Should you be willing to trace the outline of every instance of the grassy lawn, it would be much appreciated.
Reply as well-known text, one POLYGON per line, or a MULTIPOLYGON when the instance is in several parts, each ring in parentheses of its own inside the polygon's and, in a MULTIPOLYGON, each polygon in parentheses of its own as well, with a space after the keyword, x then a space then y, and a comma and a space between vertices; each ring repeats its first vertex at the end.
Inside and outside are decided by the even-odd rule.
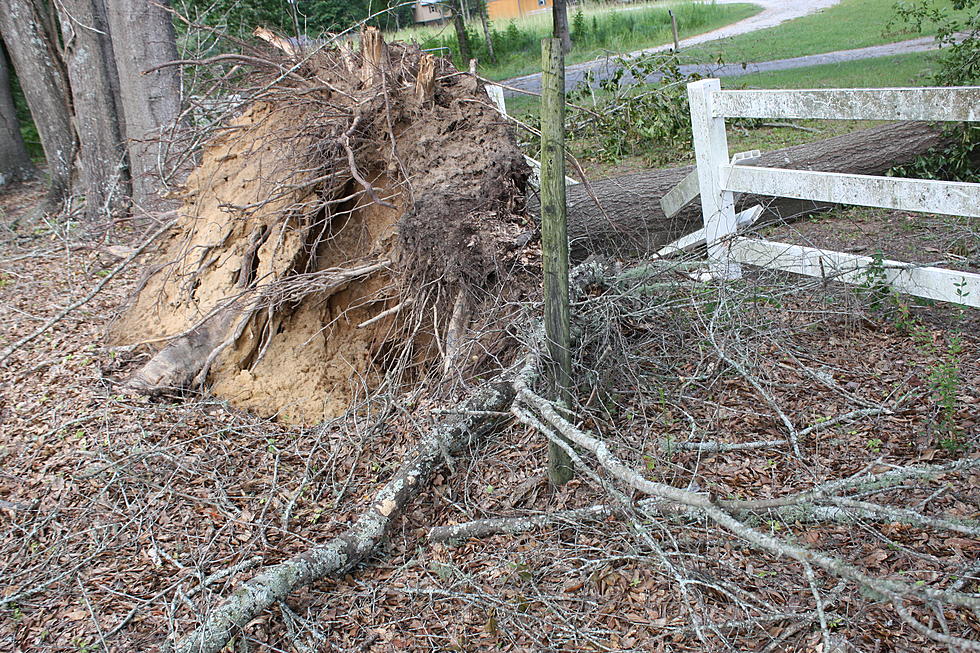
POLYGON ((722 79, 722 86, 726 88, 753 88, 768 89, 791 88, 819 88, 838 87, 842 88, 924 86, 931 84, 932 76, 937 71, 936 52, 920 52, 847 62, 761 73, 722 79))
MULTIPOLYGON (((612 9, 586 7, 581 11, 570 7, 569 19, 573 40, 573 50, 566 58, 566 63, 578 63, 611 54, 620 54, 670 43, 672 38, 668 9, 672 8, 677 17, 680 37, 684 38, 716 29, 756 14, 761 8, 752 4, 717 5, 692 2, 661 3, 655 5, 612 9)), ((490 63, 486 52, 482 30, 477 20, 468 26, 471 44, 482 75, 494 79, 504 79, 540 71, 540 40, 551 34, 551 13, 545 12, 521 19, 492 25, 491 29, 497 63, 490 63)), ((458 49, 452 25, 444 25, 437 28, 414 28, 396 33, 394 38, 400 40, 415 40, 425 49, 446 48, 454 52, 458 49)))
MULTIPOLYGON (((924 25, 921 33, 907 31, 905 24, 888 25, 895 17, 894 0, 843 0, 840 4, 817 13, 794 20, 772 28, 709 43, 685 51, 685 60, 707 62, 722 60, 726 62, 757 62, 878 45, 906 40, 936 33, 933 25, 924 25)), ((944 0, 943 5, 952 6, 948 0, 944 0)), ((964 15, 968 13, 965 9, 960 14, 964 15)))

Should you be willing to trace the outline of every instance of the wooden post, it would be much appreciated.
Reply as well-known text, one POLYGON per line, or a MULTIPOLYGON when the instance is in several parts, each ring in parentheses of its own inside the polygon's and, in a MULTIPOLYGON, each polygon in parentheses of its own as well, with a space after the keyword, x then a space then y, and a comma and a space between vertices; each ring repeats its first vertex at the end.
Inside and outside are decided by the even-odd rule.
POLYGON ((712 95, 720 91, 720 81, 716 79, 706 79, 691 83, 687 86, 704 224, 704 231, 708 249, 708 257, 712 273, 723 278, 738 278, 742 275, 739 265, 732 260, 729 249, 731 237, 737 232, 737 221, 734 205, 734 193, 722 189, 721 168, 730 164, 724 117, 715 116, 712 95))
MULTIPOLYGON (((568 408, 571 404, 571 373, 568 247, 564 153, 564 60, 560 38, 547 38, 542 40, 541 167, 541 221, 544 285, 544 324, 550 360, 550 371, 555 397, 568 408)), ((573 469, 568 455, 559 445, 549 441, 548 451, 549 455, 548 476, 553 485, 562 485, 572 478, 573 469)))
POLYGON ((674 46, 674 51, 675 53, 679 52, 679 46, 678 29, 677 20, 675 15, 672 10, 668 10, 669 15, 671 19, 671 23, 673 36, 674 46))

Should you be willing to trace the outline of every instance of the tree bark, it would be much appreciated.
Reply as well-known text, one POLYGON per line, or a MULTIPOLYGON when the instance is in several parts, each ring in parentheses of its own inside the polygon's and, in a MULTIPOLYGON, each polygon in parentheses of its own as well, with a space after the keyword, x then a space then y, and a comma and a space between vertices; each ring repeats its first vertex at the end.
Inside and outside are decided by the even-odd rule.
POLYGON ((465 26, 463 11, 465 0, 456 0, 453 6, 453 22, 457 38, 459 50, 459 54, 462 60, 461 65, 461 69, 467 69, 471 57, 471 53, 465 26))
POLYGON ((561 40, 563 54, 568 54, 572 48, 572 44, 568 22, 566 0, 553 0, 553 8, 552 12, 553 22, 553 37, 561 40))
POLYGON ((100 218, 127 206, 129 195, 126 155, 122 137, 123 125, 118 93, 119 84, 113 56, 108 24, 102 0, 62 0, 59 13, 80 147, 80 184, 85 196, 85 220, 91 224, 100 218))
POLYGON ((4 49, 0 46, 0 187, 19 181, 33 178, 36 173, 22 136, 11 89, 11 78, 8 63, 4 49))
MULTIPOLYGON (((694 231, 701 226, 700 200, 693 200, 677 215, 667 219, 660 206, 660 199, 694 168, 688 167, 652 170, 568 187, 568 228, 573 263, 584 259, 592 253, 631 255, 654 252, 678 237, 694 231), (601 210, 589 192, 595 192, 601 210)), ((883 174, 891 167, 909 162, 928 149, 947 142, 940 129, 925 123, 908 122, 891 124, 766 153, 759 164, 763 166, 872 175, 883 174)), ((767 209, 762 220, 771 221, 828 209, 831 205, 791 199, 742 195, 738 203, 740 208, 760 203, 767 209)), ((531 211, 538 213, 537 198, 531 197, 531 211)))
POLYGON ((496 62, 496 58, 494 50, 492 36, 490 31, 487 0, 480 0, 479 13, 486 46, 488 53, 488 57, 491 62, 496 62))
POLYGON ((40 137, 46 160, 49 179, 49 191, 45 209, 52 209, 66 197, 70 189, 72 167, 76 150, 76 136, 71 120, 71 104, 67 77, 43 8, 38 5, 36 0, 5 0, 4 7, 0 14, 0 31, 18 78, 23 81, 22 88, 40 137))
POLYGON ((167 131, 176 123, 180 112, 181 92, 179 66, 164 67, 148 74, 143 73, 164 63, 178 59, 173 22, 170 14, 162 7, 170 4, 165 0, 106 0, 112 39, 113 53, 121 84, 127 91, 120 96, 125 120, 125 131, 133 188, 133 200, 135 205, 147 211, 159 210, 161 202, 158 192, 165 169, 167 131))

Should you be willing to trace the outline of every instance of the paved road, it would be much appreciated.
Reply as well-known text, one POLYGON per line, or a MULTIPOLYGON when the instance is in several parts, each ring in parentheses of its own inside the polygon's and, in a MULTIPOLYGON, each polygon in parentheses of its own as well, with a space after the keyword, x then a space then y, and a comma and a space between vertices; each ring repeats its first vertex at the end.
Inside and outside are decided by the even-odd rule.
MULTIPOLYGON (((684 74, 696 73, 704 76, 727 77, 753 73, 789 69, 829 63, 836 63, 876 57, 935 49, 936 45, 931 36, 892 44, 750 64, 695 64, 680 66, 684 74)), ((682 48, 767 28, 832 6, 841 0, 716 0, 722 3, 729 3, 749 1, 762 6, 764 10, 754 16, 710 32, 698 35, 681 41, 682 48)), ((566 66, 566 88, 571 89, 583 81, 590 70, 596 82, 611 77, 619 67, 612 58, 602 59, 566 66)), ((502 83, 515 88, 539 93, 541 77, 539 73, 506 80, 502 83)), ((671 46, 667 45, 628 53, 628 58, 668 50, 671 46)), ((628 83, 640 81, 649 82, 658 81, 661 76, 655 73, 641 81, 628 74, 623 80, 628 83)), ((505 96, 516 96, 518 92, 505 89, 505 96)))

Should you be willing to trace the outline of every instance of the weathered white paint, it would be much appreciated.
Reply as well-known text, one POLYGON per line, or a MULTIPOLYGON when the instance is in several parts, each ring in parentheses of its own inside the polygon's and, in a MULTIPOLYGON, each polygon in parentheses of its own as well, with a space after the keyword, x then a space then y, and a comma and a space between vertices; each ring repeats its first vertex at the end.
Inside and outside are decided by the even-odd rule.
MULTIPOLYGON (((699 195, 699 180, 696 167, 692 172, 687 175, 677 185, 661 198, 661 207, 666 217, 670 218, 675 216, 680 210, 699 195)), ((751 165, 761 159, 761 153, 758 149, 746 152, 738 153, 733 156, 731 163, 741 165, 751 165)))
POLYGON ((784 118, 789 119, 802 118, 856 120, 980 121, 980 87, 934 87, 929 88, 841 89, 794 90, 741 90, 725 91, 714 94, 712 117, 784 118))
MULTIPOLYGON (((739 275, 741 263, 852 283, 867 283, 872 258, 821 249, 735 237, 738 221, 728 206, 737 192, 980 218, 980 184, 973 184, 770 168, 747 167, 737 156, 728 164, 725 117, 980 121, 980 87, 905 89, 843 89, 775 91, 721 91, 718 80, 702 80, 688 85, 705 228, 662 248, 661 255, 689 247, 706 238, 713 270, 724 269, 729 277, 739 275)), ((885 260, 882 271, 885 279, 895 290, 922 297, 980 307, 980 275, 885 260)), ((678 193, 669 205, 672 209, 683 196, 678 193)))
MULTIPOLYGON (((736 237, 732 241, 730 250, 734 258, 741 263, 772 269, 777 269, 808 276, 860 285, 869 282, 869 270, 875 262, 870 257, 789 244, 741 237, 736 237)), ((894 290, 915 296, 980 308, 980 275, 938 268, 885 260, 881 264, 883 279, 894 290)))
POLYGON ((660 202, 662 211, 667 218, 675 216, 682 208, 699 195, 700 191, 698 173, 696 168, 687 175, 673 188, 661 198, 660 202))
POLYGON ((812 200, 816 201, 972 217, 980 217, 980 184, 874 176, 851 175, 836 173, 739 166, 722 166, 720 171, 722 190, 812 200))
POLYGON ((729 254, 727 237, 735 233, 737 226, 734 204, 734 194, 721 188, 720 167, 729 164, 727 138, 724 118, 712 116, 711 104, 713 94, 720 92, 720 81, 716 79, 707 79, 691 83, 687 87, 691 113, 692 127, 704 221, 704 231, 708 249, 708 259, 713 275, 727 278, 738 278, 742 273, 729 254))
MULTIPOLYGON (((705 231, 703 228, 684 236, 661 248, 656 254, 656 256, 665 257, 680 253, 695 247, 706 244, 705 231)), ((736 223, 739 228, 745 228, 754 224, 763 213, 763 207, 756 205, 741 212, 736 215, 736 223)))
POLYGON ((485 87, 489 97, 498 110, 502 115, 507 116, 506 103, 504 95, 503 88, 497 85, 491 84, 487 84, 485 87))

